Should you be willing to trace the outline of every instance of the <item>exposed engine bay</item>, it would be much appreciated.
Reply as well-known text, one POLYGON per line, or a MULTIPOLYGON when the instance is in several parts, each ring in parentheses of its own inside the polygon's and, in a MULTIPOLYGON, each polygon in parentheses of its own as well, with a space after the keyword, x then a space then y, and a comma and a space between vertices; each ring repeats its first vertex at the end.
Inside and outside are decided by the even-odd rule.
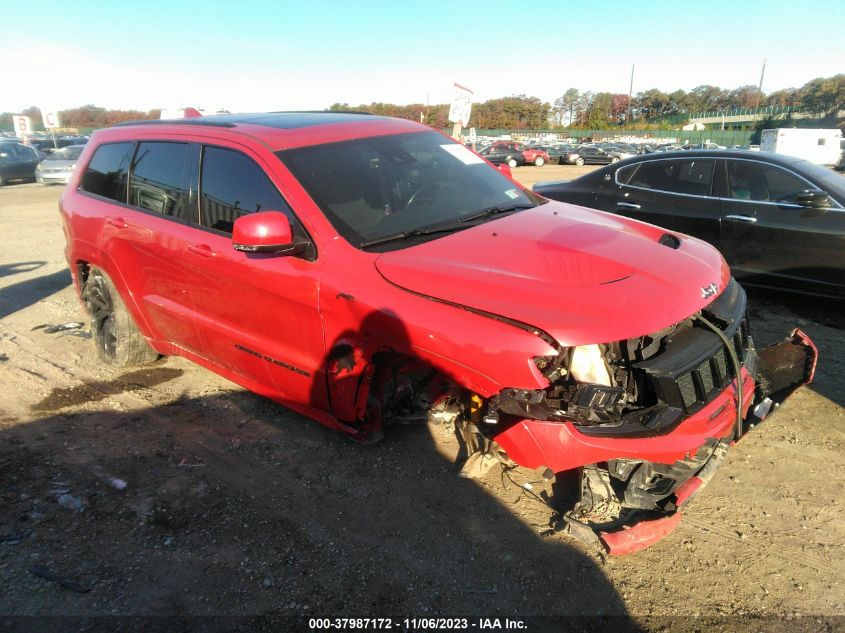
POLYGON ((572 421, 582 432, 593 435, 651 436, 666 432, 707 404, 734 380, 742 367, 756 381, 759 362, 745 315, 746 299, 743 289, 733 279, 724 292, 702 312, 661 331, 625 341, 563 349, 557 357, 534 360, 551 384, 546 390, 505 390, 491 400, 487 420, 491 422, 502 414, 542 420, 572 421))
POLYGON ((549 385, 543 390, 508 388, 489 398, 470 393, 423 364, 404 358, 393 358, 386 352, 371 380, 366 419, 381 424, 426 421, 454 428, 462 449, 463 476, 481 476, 498 463, 507 469, 518 465, 496 441, 509 428, 529 419, 573 427, 584 437, 625 440, 636 438, 658 443, 687 419, 704 411, 717 399, 725 400, 716 413, 732 417, 724 432, 702 437, 701 444, 670 463, 633 458, 620 447, 614 457, 598 462, 574 456, 576 467, 561 471, 547 471, 555 480, 552 527, 617 554, 638 550, 664 537, 680 519, 679 509, 708 481, 724 458, 728 447, 813 376, 817 354, 814 344, 797 329, 781 343, 756 351, 746 315, 746 295, 733 279, 719 297, 700 312, 661 331, 629 340, 559 349, 558 356, 533 359, 549 385))

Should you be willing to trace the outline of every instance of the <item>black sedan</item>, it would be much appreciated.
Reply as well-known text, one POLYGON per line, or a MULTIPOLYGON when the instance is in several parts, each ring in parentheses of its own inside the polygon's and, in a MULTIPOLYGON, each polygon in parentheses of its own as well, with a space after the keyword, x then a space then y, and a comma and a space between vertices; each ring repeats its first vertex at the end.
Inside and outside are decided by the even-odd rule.
POLYGON ((745 283, 828 297, 845 298, 845 177, 831 170, 801 159, 777 154, 722 150, 693 150, 638 156, 597 170, 572 181, 539 183, 533 188, 543 196, 639 219, 676 231, 700 237, 719 248, 730 265, 735 276, 745 283))
POLYGON ((35 170, 42 157, 35 149, 17 142, 3 139, 0 143, 0 186, 12 181, 30 181, 35 179, 35 170))
POLYGON ((541 145, 533 146, 533 148, 545 151, 549 154, 552 162, 556 163, 560 161, 565 155, 574 151, 575 147, 576 146, 564 144, 565 145, 541 145))
POLYGON ((485 148, 478 153, 493 164, 496 165, 506 164, 510 167, 524 166, 526 163, 524 154, 514 146, 502 144, 495 144, 485 148))
POLYGON ((583 146, 572 151, 560 157, 560 164, 572 164, 580 166, 586 164, 606 164, 619 162, 622 158, 618 152, 608 151, 602 148, 593 146, 583 146))

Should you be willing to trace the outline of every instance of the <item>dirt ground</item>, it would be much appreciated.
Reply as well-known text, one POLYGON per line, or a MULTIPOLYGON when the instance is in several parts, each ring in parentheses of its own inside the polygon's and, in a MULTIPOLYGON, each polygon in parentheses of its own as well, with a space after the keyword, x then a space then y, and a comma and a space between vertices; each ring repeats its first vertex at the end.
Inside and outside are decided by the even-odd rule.
MULTIPOLYGON (((845 322, 842 305, 751 292, 751 310, 758 346, 778 339, 798 324, 816 340, 822 354, 816 379, 733 449, 710 485, 689 505, 679 529, 663 541, 638 555, 605 560, 563 535, 543 536, 550 512, 519 487, 537 475, 517 470, 510 480, 496 469, 481 483, 456 477, 456 443, 437 426, 392 427, 380 444, 364 447, 181 359, 168 357, 142 369, 116 371, 98 364, 87 327, 50 333, 48 326, 86 320, 74 296, 63 255, 64 238, 57 211, 60 188, 20 185, 0 188, 0 582, 0 615, 286 616, 291 629, 308 630, 307 617, 516 616, 630 615, 644 629, 669 630, 710 616, 719 627, 741 630, 835 630, 845 622, 843 551, 845 536, 842 488, 845 393, 845 322)), ((521 181, 570 178, 590 168, 548 166, 514 170, 521 181)))

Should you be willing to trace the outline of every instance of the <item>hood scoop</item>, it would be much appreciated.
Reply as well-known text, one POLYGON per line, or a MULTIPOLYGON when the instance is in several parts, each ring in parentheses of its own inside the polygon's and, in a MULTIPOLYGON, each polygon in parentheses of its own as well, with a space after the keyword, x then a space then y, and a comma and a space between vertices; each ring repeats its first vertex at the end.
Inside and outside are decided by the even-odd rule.
POLYGON ((679 239, 676 236, 669 233, 664 233, 658 240, 659 245, 660 244, 676 250, 680 247, 681 243, 679 239))

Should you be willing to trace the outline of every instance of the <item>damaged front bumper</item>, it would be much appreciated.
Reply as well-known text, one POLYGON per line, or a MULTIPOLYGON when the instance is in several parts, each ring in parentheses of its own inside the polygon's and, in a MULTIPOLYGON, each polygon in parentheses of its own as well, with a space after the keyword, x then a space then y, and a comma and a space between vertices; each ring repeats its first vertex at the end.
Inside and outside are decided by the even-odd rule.
POLYGON ((735 379, 725 388, 668 431, 634 436, 590 433, 589 428, 567 422, 521 419, 496 436, 495 441, 514 462, 529 468, 548 467, 557 474, 579 468, 582 475, 581 492, 587 491, 592 501, 594 490, 608 492, 603 508, 615 504, 624 510, 613 519, 596 515, 594 502, 585 510, 583 497, 571 512, 561 513, 554 526, 585 542, 599 545, 610 554, 619 555, 641 550, 664 538, 676 527, 681 517, 680 510, 709 480, 723 459, 729 446, 763 420, 799 387, 813 380, 818 356, 817 348, 806 334, 796 328, 783 342, 758 350, 751 363, 745 363, 741 371, 742 382, 741 417, 737 410, 737 383, 735 379), (602 477, 602 472, 608 481, 590 482, 589 478, 602 477))

